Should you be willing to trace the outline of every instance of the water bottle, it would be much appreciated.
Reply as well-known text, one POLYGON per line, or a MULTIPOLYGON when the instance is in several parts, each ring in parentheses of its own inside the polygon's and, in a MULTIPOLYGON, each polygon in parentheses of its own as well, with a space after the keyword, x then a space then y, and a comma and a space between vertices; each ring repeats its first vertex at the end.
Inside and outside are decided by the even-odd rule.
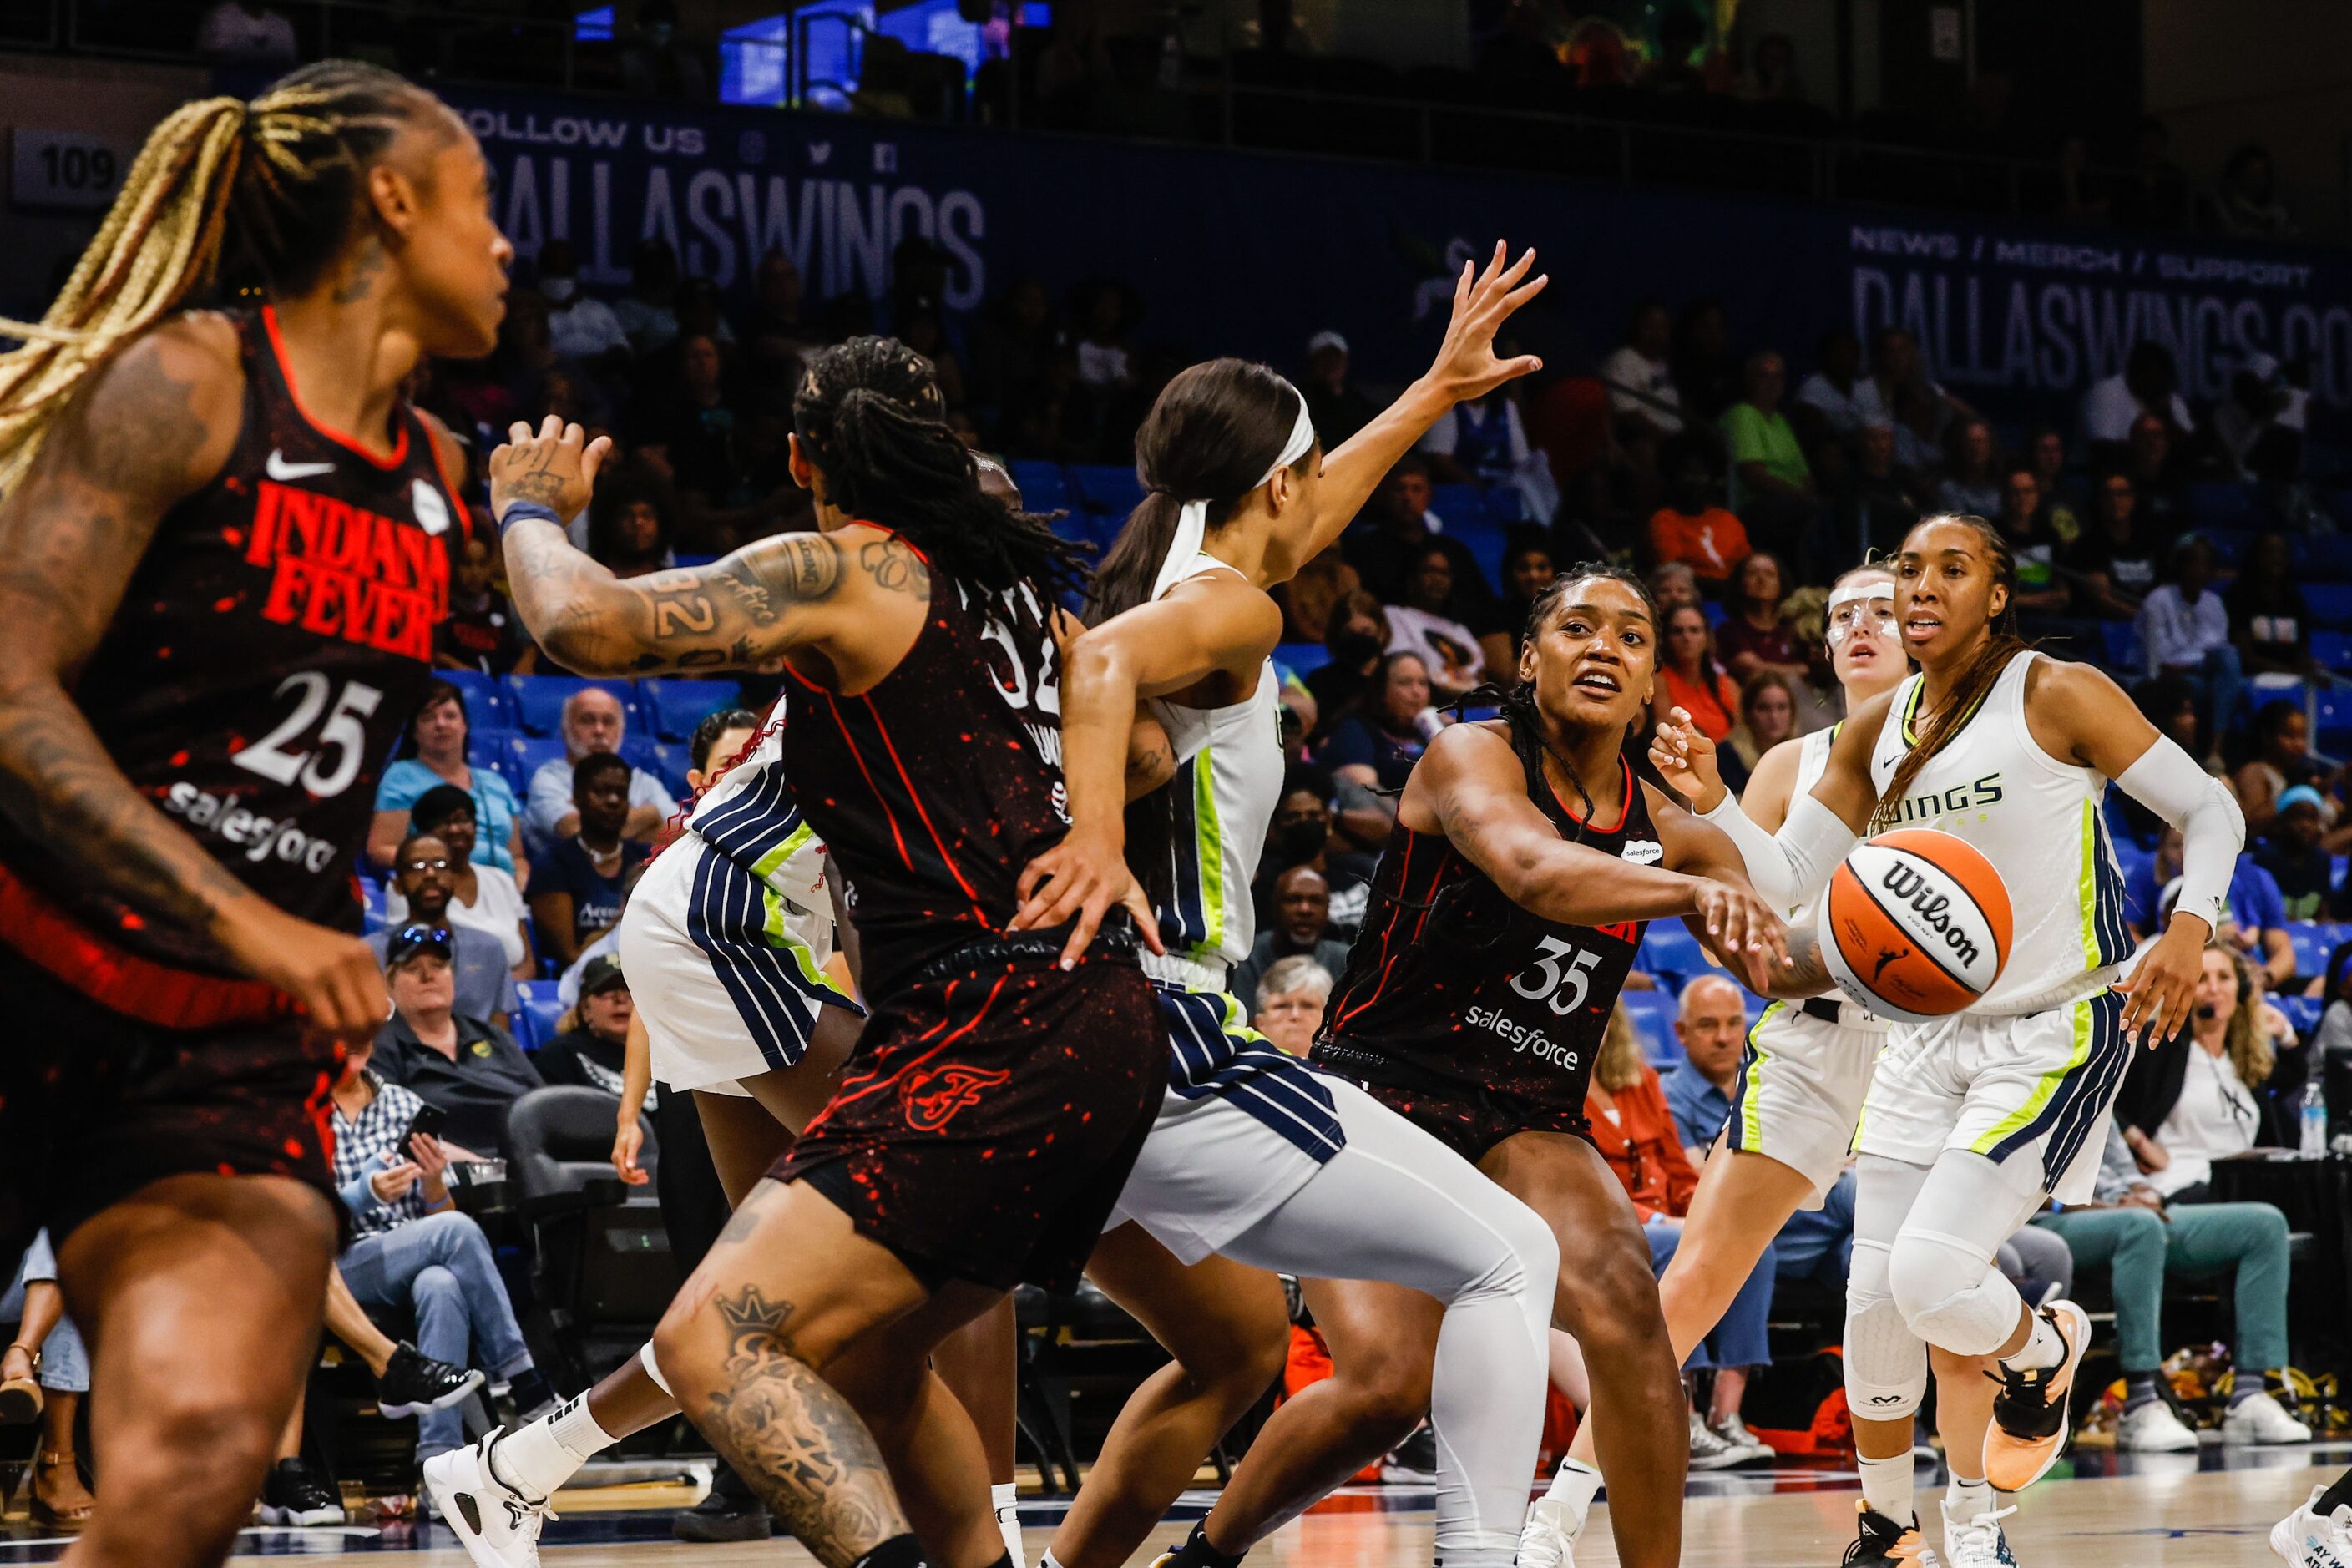
POLYGON ((2327 1109, 2321 1081, 2315 1079, 2306 1082, 2303 1095, 2300 1131, 2300 1152, 2308 1159, 2326 1155, 2328 1142, 2328 1124, 2327 1109))

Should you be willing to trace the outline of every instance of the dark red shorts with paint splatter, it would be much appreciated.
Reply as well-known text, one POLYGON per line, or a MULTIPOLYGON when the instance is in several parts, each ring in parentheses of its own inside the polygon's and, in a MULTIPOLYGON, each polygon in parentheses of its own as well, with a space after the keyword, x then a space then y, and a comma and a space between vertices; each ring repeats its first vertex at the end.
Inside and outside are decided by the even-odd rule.
POLYGON ((283 1175, 308 1183, 332 1200, 329 1090, 341 1066, 341 1047, 308 1037, 298 1022, 282 1020, 190 1030, 165 1029, 118 1014, 59 981, 12 949, 0 944, 0 997, 5 998, 9 1038, 0 1049, 0 1263, 8 1268, 25 1243, 44 1226, 57 1247, 79 1225, 153 1181, 194 1173, 283 1175))
POLYGON ((807 1181, 931 1287, 955 1278, 1005 1290, 1024 1281, 1060 1291, 1075 1288, 1160 1106, 1169 1074, 1169 1044, 1154 995, 1130 952, 1097 941, 1094 954, 1066 973, 1056 967, 1062 935, 1040 931, 964 948, 919 971, 901 993, 876 1003, 834 1098, 770 1173, 778 1181, 807 1181))

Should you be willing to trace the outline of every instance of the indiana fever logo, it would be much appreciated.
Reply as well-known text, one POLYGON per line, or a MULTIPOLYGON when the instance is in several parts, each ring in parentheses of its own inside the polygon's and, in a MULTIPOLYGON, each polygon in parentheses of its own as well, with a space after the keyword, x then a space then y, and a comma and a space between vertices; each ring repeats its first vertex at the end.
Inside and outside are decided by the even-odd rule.
POLYGON ((963 1109, 978 1102, 985 1093, 1009 1081, 1010 1072, 1003 1069, 984 1069, 960 1064, 950 1064, 914 1073, 904 1081, 900 1091, 909 1126, 919 1131, 934 1132, 943 1130, 963 1109))
POLYGON ((430 662, 434 627, 447 612, 449 567, 444 543, 421 526, 409 526, 334 499, 264 479, 257 484, 254 526, 244 557, 252 565, 271 569, 273 577, 260 613, 271 622, 430 662))

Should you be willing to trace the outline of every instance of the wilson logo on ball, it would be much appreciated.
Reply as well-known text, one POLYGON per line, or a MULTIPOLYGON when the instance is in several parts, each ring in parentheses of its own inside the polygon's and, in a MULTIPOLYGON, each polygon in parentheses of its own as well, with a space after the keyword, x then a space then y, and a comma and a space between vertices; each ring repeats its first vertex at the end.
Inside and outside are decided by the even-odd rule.
POLYGON ((1925 1021, 1961 1011, 1990 989, 2006 964, 2013 922, 2006 885, 1981 852, 1953 834, 1908 827, 1886 833, 1858 846, 1832 876, 1824 904, 1824 960, 1840 989, 1875 1014, 1906 1021, 1925 1021))

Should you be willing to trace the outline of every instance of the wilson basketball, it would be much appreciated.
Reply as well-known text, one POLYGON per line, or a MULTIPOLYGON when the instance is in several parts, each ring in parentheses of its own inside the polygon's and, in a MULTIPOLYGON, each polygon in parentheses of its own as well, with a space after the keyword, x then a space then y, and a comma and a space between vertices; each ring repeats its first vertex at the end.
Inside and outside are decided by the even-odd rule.
POLYGON ((1857 847, 1832 877, 1818 928, 1829 973, 1849 997, 1883 1017, 1923 1023, 1963 1010, 1995 984, 2007 961, 2012 931, 2011 904, 2000 875, 1979 851, 1954 835, 1925 828, 1905 828, 1880 835, 1857 847))

